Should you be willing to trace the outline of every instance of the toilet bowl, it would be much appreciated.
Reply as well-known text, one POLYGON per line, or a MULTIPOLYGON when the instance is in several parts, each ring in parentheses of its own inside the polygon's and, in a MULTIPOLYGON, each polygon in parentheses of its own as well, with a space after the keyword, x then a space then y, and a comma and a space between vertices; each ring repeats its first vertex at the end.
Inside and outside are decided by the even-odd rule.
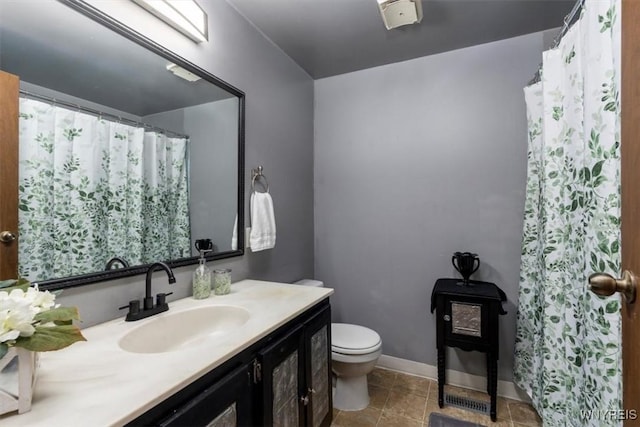
MULTIPOLYGON (((334 408, 345 411, 357 411, 366 408, 369 403, 369 397, 367 383, 367 375, 373 370, 381 353, 382 342, 379 335, 374 331, 363 326, 343 323, 332 323, 331 328, 332 370, 336 377, 336 382, 333 399, 334 408)), ((295 283, 300 285, 322 287, 324 283, 316 280, 304 279, 295 283)))
POLYGON ((336 376, 336 385, 333 403, 336 409, 347 411, 357 411, 366 408, 369 404, 369 397, 367 383, 367 375, 373 370, 381 353, 382 344, 379 335, 371 329, 357 325, 338 323, 333 323, 331 327, 332 333, 332 369, 336 376))

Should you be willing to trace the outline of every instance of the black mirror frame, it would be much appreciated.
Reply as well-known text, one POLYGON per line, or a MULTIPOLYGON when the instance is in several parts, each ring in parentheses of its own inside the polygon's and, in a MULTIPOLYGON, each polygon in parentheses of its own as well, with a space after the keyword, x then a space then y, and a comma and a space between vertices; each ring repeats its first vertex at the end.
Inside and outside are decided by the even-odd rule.
MULTIPOLYGON (((238 135, 238 166, 237 189, 237 209, 238 221, 237 240, 239 249, 207 255, 207 260, 217 260, 244 255, 244 185, 245 113, 245 94, 241 91, 203 69, 191 63, 129 27, 116 20, 82 0, 58 0, 59 2, 68 6, 104 26, 158 55, 199 76, 203 79, 225 90, 239 98, 238 135)), ((99 272, 41 281, 36 282, 40 289, 49 291, 75 287, 137 275, 145 274, 150 264, 99 272)), ((198 257, 192 257, 165 261, 172 268, 190 265, 198 263, 198 257)))

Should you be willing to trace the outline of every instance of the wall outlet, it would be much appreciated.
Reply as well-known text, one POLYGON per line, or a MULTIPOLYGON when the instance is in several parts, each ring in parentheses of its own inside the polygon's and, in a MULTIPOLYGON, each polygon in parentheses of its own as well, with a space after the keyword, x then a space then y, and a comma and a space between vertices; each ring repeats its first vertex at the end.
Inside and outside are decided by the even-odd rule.
POLYGON ((245 230, 245 248, 250 248, 250 239, 251 227, 246 227, 245 230))

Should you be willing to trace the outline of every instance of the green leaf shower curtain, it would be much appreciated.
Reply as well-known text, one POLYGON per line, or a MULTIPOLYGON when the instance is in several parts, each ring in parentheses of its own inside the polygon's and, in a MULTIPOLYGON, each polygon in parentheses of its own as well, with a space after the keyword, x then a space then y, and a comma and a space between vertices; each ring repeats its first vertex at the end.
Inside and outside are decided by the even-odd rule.
POLYGON ((19 184, 19 274, 34 281, 75 275, 104 270, 107 260, 118 255, 134 265, 190 256, 190 242, 186 156, 188 140, 184 138, 172 138, 140 128, 104 120, 94 116, 31 99, 21 98, 19 130, 20 149, 19 184))
POLYGON ((585 411, 620 409, 622 388, 620 340, 620 303, 618 297, 600 299, 588 290, 588 275, 601 270, 617 276, 620 269, 620 123, 618 90, 620 74, 620 0, 586 0, 580 20, 566 33, 558 47, 543 54, 542 82, 525 88, 529 134, 528 167, 514 370, 514 381, 528 393, 546 426, 597 426, 620 425, 619 421, 600 419, 588 415, 585 411))

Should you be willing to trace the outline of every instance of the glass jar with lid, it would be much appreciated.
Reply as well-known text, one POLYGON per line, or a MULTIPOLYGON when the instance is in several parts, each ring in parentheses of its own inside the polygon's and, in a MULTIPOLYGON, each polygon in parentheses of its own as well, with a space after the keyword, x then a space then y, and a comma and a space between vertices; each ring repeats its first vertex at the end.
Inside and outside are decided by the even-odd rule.
POLYGON ((213 272, 213 290, 215 295, 225 295, 230 293, 231 289, 231 269, 214 269, 213 272))

